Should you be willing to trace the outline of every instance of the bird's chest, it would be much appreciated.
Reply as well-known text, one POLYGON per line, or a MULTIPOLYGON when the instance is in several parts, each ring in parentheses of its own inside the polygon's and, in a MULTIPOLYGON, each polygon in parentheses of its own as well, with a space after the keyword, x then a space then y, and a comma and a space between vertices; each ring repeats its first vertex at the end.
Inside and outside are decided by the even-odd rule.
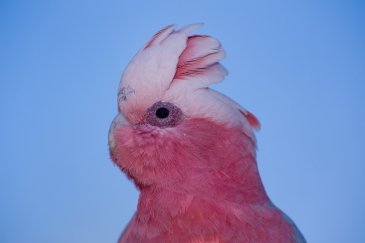
POLYGON ((182 200, 182 204, 175 204, 175 207, 159 207, 141 208, 137 212, 126 230, 122 236, 120 242, 218 242, 222 243, 227 242, 293 242, 294 240, 291 225, 286 222, 283 218, 280 211, 274 208, 270 208, 251 206, 239 206, 230 204, 220 203, 193 198, 191 199, 182 200))
POLYGON ((234 242, 235 232, 239 231, 242 224, 231 209, 218 204, 192 198, 185 198, 180 201, 181 203, 174 206, 156 207, 145 208, 138 210, 122 237, 121 242, 234 242))

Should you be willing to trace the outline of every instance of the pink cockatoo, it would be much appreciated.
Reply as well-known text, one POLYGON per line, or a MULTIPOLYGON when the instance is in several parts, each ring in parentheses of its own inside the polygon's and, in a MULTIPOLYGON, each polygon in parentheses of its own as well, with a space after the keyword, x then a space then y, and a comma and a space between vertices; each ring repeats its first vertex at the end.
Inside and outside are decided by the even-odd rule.
POLYGON ((257 242, 270 243, 305 242, 304 238, 293 222, 271 202, 266 193, 260 178, 256 161, 256 142, 254 132, 260 125, 258 120, 254 115, 226 96, 209 88, 210 84, 220 82, 228 72, 219 62, 225 56, 224 51, 219 41, 212 37, 204 35, 189 35, 201 24, 193 24, 177 30, 171 25, 156 33, 152 38, 134 57, 125 69, 121 79, 118 95, 118 114, 113 121, 109 133, 109 142, 111 158, 134 183, 140 191, 140 195, 136 212, 121 236, 118 242, 179 242, 190 243, 213 242, 257 242))

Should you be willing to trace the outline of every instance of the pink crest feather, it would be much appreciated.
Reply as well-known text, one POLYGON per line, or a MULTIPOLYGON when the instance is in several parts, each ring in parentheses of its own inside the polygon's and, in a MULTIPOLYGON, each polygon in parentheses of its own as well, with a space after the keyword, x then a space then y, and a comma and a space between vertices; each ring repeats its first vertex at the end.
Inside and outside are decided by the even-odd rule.
POLYGON ((196 35, 188 37, 187 46, 179 58, 177 68, 174 79, 183 79, 192 76, 201 75, 209 72, 211 67, 217 64, 225 55, 224 51, 220 44, 217 40, 212 37, 204 35, 196 35))
POLYGON ((167 26, 156 33, 147 43, 143 49, 145 49, 155 45, 159 44, 165 39, 174 31, 175 25, 169 25, 167 26))

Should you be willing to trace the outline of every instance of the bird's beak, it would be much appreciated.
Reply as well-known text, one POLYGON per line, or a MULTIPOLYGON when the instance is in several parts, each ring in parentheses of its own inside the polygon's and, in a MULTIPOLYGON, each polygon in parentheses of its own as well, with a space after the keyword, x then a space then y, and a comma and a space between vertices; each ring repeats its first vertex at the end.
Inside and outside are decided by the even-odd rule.
POLYGON ((119 128, 126 125, 130 125, 130 124, 127 120, 123 115, 122 113, 118 113, 118 114, 113 120, 110 127, 109 131, 108 140, 110 151, 113 151, 115 147, 116 143, 115 142, 114 132, 119 128))

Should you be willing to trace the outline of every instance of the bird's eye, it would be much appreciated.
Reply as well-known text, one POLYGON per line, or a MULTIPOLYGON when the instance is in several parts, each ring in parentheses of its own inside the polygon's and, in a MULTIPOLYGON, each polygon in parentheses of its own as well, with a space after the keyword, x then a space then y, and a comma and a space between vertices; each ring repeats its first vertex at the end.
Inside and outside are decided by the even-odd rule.
POLYGON ((161 119, 164 119, 168 117, 169 116, 169 112, 168 108, 162 107, 161 107, 157 109, 156 112, 156 116, 161 119))
POLYGON ((183 117, 182 111, 175 105, 171 103, 159 101, 160 102, 157 102, 148 109, 145 115, 144 121, 149 124, 155 126, 157 126, 163 128, 168 127, 172 127, 178 125, 181 121, 183 117))

